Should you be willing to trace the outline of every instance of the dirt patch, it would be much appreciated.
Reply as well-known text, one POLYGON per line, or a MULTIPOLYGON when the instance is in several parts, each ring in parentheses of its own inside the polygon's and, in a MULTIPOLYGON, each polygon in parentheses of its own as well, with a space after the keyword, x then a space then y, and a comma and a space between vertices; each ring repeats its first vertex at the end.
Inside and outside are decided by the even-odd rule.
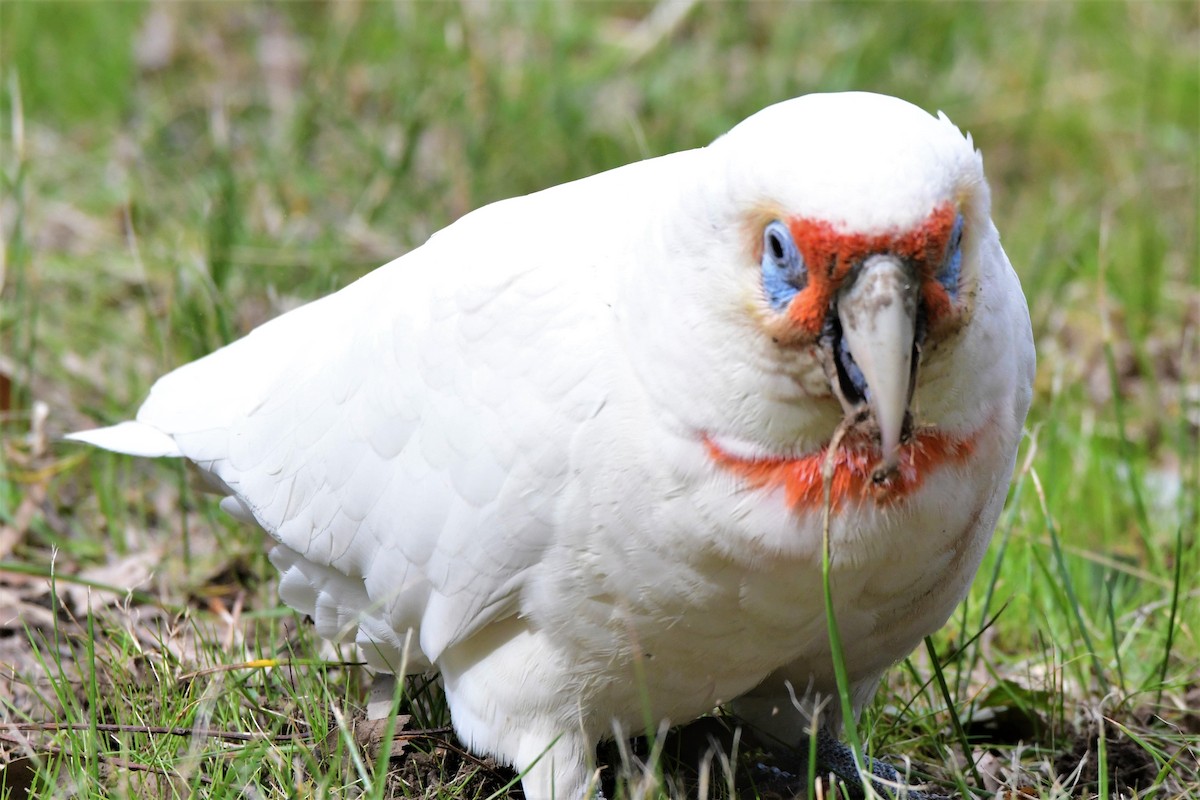
MULTIPOLYGON (((1107 774, 1110 791, 1115 795, 1131 790, 1140 790, 1152 784, 1158 772, 1154 759, 1138 744, 1124 735, 1112 735, 1105 738, 1107 774)), ((1078 789, 1095 789, 1099 782, 1099 734, 1094 730, 1077 738, 1066 752, 1060 755, 1053 765, 1059 776, 1066 780, 1077 774, 1077 781, 1073 781, 1078 789)))
MULTIPOLYGON (((422 729, 414 723, 411 715, 401 714, 393 721, 389 751, 388 783, 394 797, 423 797, 442 796, 447 792, 464 797, 486 797, 498 793, 510 798, 522 798, 515 772, 490 758, 479 758, 468 752, 458 741, 449 727, 422 729)), ((358 719, 353 726, 355 743, 369 760, 376 760, 382 755, 389 719, 374 720, 358 719)), ((336 751, 338 732, 334 731, 324 747, 328 757, 336 751)))

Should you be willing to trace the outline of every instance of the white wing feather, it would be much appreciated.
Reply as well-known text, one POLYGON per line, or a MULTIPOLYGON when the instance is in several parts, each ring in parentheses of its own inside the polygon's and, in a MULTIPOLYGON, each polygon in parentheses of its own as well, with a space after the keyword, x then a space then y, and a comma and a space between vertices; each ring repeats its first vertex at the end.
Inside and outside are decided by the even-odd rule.
POLYGON ((138 432, 116 449, 161 456, 173 446, 228 488, 227 508, 240 517, 250 515, 282 545, 271 556, 282 572, 281 593, 287 603, 313 616, 320 634, 332 638, 356 637, 375 664, 396 670, 408 628, 417 635, 407 666, 417 670, 492 620, 517 613, 529 571, 536 568, 555 528, 555 499, 570 477, 570 444, 576 430, 604 404, 608 370, 620 337, 611 330, 621 254, 598 231, 635 230, 646 224, 647 186, 672 184, 653 172, 681 169, 681 153, 589 178, 585 192, 573 183, 480 209, 436 236, 429 243, 340 291, 266 323, 242 339, 159 379, 133 423, 75 437, 111 448, 119 433, 138 432))

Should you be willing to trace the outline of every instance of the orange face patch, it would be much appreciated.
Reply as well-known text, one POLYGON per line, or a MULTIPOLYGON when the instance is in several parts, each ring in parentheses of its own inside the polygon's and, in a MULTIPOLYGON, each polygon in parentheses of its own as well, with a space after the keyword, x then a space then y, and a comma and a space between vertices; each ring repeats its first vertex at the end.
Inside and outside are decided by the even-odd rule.
MULTIPOLYGON (((902 446, 897 471, 881 484, 872 479, 880 456, 878 446, 861 436, 844 441, 836 455, 831 490, 831 510, 838 510, 848 502, 861 503, 869 500, 879 504, 891 504, 900 501, 920 488, 926 476, 942 465, 964 463, 975 451, 975 436, 960 440, 934 430, 919 430, 902 446)), ((718 446, 712 439, 705 437, 704 442, 710 459, 720 467, 740 477, 753 487, 760 489, 783 489, 787 505, 795 511, 820 511, 824 501, 823 469, 827 448, 796 458, 769 458, 751 459, 730 454, 718 446)))
POLYGON ((926 322, 931 328, 951 315, 952 301, 944 286, 937 280, 937 274, 955 225, 956 211, 952 204, 947 203, 937 207, 916 229, 872 235, 840 232, 829 222, 795 217, 786 221, 807 268, 807 284, 789 303, 786 314, 793 327, 804 335, 815 336, 820 333, 833 299, 852 268, 874 253, 890 253, 915 265, 921 284, 921 296, 926 322))

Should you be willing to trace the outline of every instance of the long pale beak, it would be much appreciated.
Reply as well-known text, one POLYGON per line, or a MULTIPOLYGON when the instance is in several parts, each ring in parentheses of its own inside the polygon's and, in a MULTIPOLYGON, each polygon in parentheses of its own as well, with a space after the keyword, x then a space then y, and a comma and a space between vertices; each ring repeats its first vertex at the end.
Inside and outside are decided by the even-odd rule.
POLYGON ((865 395, 879 427, 884 470, 890 470, 898 464, 900 442, 911 393, 912 370, 918 290, 914 277, 894 255, 880 254, 866 259, 853 283, 842 292, 836 304, 844 341, 866 384, 865 395))

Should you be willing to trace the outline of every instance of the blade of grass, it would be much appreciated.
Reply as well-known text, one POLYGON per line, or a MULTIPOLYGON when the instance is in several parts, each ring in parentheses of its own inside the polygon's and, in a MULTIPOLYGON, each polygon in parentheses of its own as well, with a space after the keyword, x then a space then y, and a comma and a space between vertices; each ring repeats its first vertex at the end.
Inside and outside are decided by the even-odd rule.
POLYGON ((1165 639, 1158 676, 1158 686, 1156 694, 1156 704, 1161 704, 1163 691, 1166 683, 1166 677, 1172 654, 1178 622, 1179 602, 1183 576, 1183 562, 1184 558, 1183 541, 1183 525, 1179 525, 1176 530, 1174 545, 1174 565, 1170 604, 1165 634, 1165 639))
MULTIPOLYGON (((1017 471, 1018 477, 1014 484, 1011 497, 1008 504, 992 570, 987 582, 985 595, 979 614, 980 619, 987 620, 1004 565, 1024 490, 1026 478, 1032 468, 1033 461, 1038 451, 1038 429, 1025 431, 1025 436, 1029 442, 1024 458, 1017 471)), ((978 633, 974 638, 975 642, 967 668, 961 674, 972 675, 982 657, 982 641, 978 633)), ((1007 605, 1006 602, 1000 610, 980 628, 980 634, 994 623, 1007 605)), ((968 714, 970 718, 974 713, 975 707, 973 698, 968 714)), ((961 693, 961 685, 955 691, 961 693)))
POLYGON ((824 498, 823 507, 821 568, 822 572, 822 588, 828 635, 844 730, 864 792, 868 798, 874 796, 874 789, 869 779, 850 695, 850 689, 843 648, 833 603, 831 584, 830 522, 832 503, 832 486, 838 450, 851 421, 845 417, 835 431, 828 446, 822 469, 824 498))
MULTIPOLYGON (((936 682, 938 686, 964 757, 966 758, 971 774, 976 786, 981 787, 985 785, 978 771, 973 750, 959 717, 954 699, 951 695, 933 642, 931 637, 926 636, 924 641, 936 682)), ((961 787, 965 792, 966 787, 961 787)))
POLYGON ((1093 666, 1095 679, 1101 684, 1103 694, 1107 694, 1111 687, 1092 640, 1074 588, 1074 583, 1067 568, 1054 518, 1045 500, 1045 494, 1037 470, 1032 469, 1030 476, 1041 505, 1045 528, 1050 541, 1061 584, 1068 600, 1068 608, 1075 620, 1093 666))
POLYGON ((1125 468, 1125 476, 1134 505, 1138 533, 1141 541, 1143 556, 1157 568, 1161 566, 1162 557, 1151 541, 1151 525, 1142 489, 1141 473, 1137 466, 1133 455, 1134 449, 1128 434, 1124 397, 1116 364, 1108 303, 1107 278, 1107 255, 1109 232, 1109 213, 1104 213, 1100 221, 1097 263, 1097 285, 1099 312, 1104 359, 1110 386, 1114 419, 1117 427, 1119 453, 1125 468))
POLYGON ((387 780, 389 763, 391 756, 399 707, 404 693, 405 683, 403 679, 392 680, 393 688, 391 705, 384 728, 379 750, 376 756, 374 766, 374 781, 369 791, 369 795, 377 800, 382 800, 388 784, 387 780))
POLYGON ((88 737, 85 743, 85 755, 92 778, 99 786, 100 776, 100 754, 99 750, 100 738, 98 727, 98 716, 100 712, 100 698, 96 650, 95 616, 93 612, 89 592, 87 614, 86 637, 85 641, 88 671, 86 686, 88 706, 87 713, 88 737))
POLYGON ((820 718, 814 712, 810 719, 810 725, 808 746, 806 786, 810 796, 817 796, 816 782, 817 758, 817 747, 819 732, 818 727, 820 718))
POLYGON ((1117 672, 1117 682, 1123 696, 1127 694, 1124 669, 1121 654, 1121 643, 1116 616, 1115 601, 1113 596, 1116 573, 1110 573, 1104 583, 1105 593, 1105 608, 1114 659, 1117 672))
MULTIPOLYGON (((13 160, 5 174, 6 192, 11 200, 13 219, 8 227, 10 232, 0 246, 0 292, 7 284, 12 285, 11 308, 17 309, 10 353, 14 356, 14 368, 19 370, 19 378, 13 381, 8 402, 13 410, 27 407, 30 399, 28 395, 32 377, 37 305, 31 294, 30 281, 30 247, 26 235, 27 192, 26 183, 28 172, 25 130, 25 117, 18 71, 14 67, 9 74, 8 86, 11 120, 10 126, 13 160)), ((0 316, 0 334, 6 333, 4 316, 0 316)))

